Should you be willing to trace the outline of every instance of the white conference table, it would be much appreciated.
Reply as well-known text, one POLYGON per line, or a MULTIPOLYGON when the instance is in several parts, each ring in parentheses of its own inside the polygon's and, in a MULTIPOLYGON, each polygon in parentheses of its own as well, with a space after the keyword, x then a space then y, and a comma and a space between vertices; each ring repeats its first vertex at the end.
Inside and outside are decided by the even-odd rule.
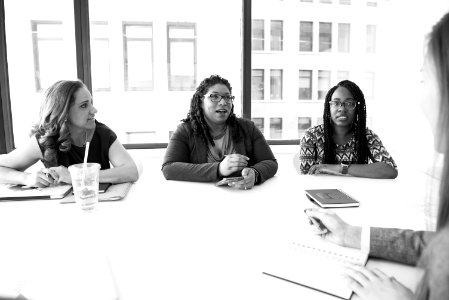
MULTIPOLYGON (((138 182, 134 184, 125 200, 99 203, 97 210, 91 213, 83 213, 76 204, 61 204, 54 200, 0 202, 0 297, 4 286, 12 287, 31 299, 181 299, 336 299, 328 295, 263 275, 267 251, 274 245, 301 238, 302 234, 309 229, 303 210, 314 205, 304 196, 304 188, 340 188, 360 201, 360 207, 335 209, 348 223, 417 229, 434 229, 435 208, 426 185, 430 177, 419 171, 403 173, 396 180, 379 180, 331 176, 299 176, 293 167, 291 154, 278 154, 279 170, 275 177, 251 190, 237 190, 225 187, 216 187, 211 183, 165 181, 160 170, 161 160, 151 159, 144 163, 144 172, 138 182), (107 263, 96 264, 97 258, 107 263), (113 291, 105 291, 111 285, 113 291), (112 279, 104 279, 110 275, 112 279)), ((409 275, 412 268, 371 258, 367 266, 381 268, 413 288, 418 279, 409 275)))

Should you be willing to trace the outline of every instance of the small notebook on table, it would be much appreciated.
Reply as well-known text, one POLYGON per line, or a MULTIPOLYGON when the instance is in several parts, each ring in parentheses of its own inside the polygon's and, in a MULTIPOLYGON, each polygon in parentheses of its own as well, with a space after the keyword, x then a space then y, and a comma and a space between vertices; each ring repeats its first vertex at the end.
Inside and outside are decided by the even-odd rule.
POLYGON ((339 246, 326 241, 318 237, 315 239, 311 239, 304 242, 293 242, 285 247, 281 248, 273 253, 273 256, 267 259, 267 265, 263 271, 263 274, 322 292, 331 295, 344 299, 349 299, 352 294, 352 290, 347 286, 347 282, 342 275, 344 274, 345 268, 348 264, 354 264, 362 266, 366 264, 368 257, 368 253, 356 249, 339 246))
POLYGON ((359 206, 359 201, 358 201, 341 190, 339 189, 310 189, 305 191, 307 198, 323 208, 351 207, 359 206))
POLYGON ((72 186, 68 184, 60 184, 43 188, 30 187, 21 185, 14 185, 0 184, 0 200, 22 200, 45 199, 59 199, 63 198, 71 192, 72 186))

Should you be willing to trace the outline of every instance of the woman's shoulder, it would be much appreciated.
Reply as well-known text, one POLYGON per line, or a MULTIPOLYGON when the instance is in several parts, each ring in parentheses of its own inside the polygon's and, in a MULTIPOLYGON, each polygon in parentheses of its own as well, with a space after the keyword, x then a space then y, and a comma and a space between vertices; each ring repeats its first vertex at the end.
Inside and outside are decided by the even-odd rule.
POLYGON ((245 128, 250 128, 255 127, 255 125, 253 121, 251 120, 238 117, 235 118, 236 120, 239 124, 241 126, 245 128))
POLYGON ((323 136, 324 134, 324 125, 322 124, 321 124, 314 126, 310 127, 305 131, 305 135, 311 135, 316 137, 323 136))
POLYGON ((95 120, 96 124, 95 132, 96 131, 100 133, 109 133, 114 131, 109 127, 103 123, 99 122, 100 121, 95 120))

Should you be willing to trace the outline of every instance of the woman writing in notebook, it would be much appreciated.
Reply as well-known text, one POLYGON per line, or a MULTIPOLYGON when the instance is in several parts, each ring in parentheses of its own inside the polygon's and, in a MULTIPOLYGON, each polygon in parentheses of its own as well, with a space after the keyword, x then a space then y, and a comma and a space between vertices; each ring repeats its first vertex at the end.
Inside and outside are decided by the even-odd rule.
POLYGON ((86 143, 90 142, 89 151, 87 161, 101 164, 100 182, 118 183, 123 182, 136 181, 139 176, 138 170, 134 161, 118 140, 116 134, 105 125, 95 120, 96 109, 93 105, 92 97, 86 86, 80 81, 57 81, 46 92, 40 110, 40 122, 33 127, 31 137, 25 146, 16 149, 7 154, 0 155, 0 183, 20 184, 38 187, 43 187, 60 182, 72 183, 67 167, 73 164, 82 163, 84 158, 86 143), (34 172, 24 171, 39 160, 43 161, 45 168, 34 172), (114 168, 109 168, 111 163, 114 168))
POLYGON ((382 228, 371 228, 362 232, 361 227, 349 225, 334 213, 320 209, 306 210, 309 216, 321 221, 327 229, 327 233, 321 234, 324 238, 335 243, 348 247, 369 249, 370 256, 416 265, 426 270, 415 295, 395 279, 390 277, 378 270, 370 270, 363 267, 350 269, 348 275, 350 286, 361 299, 449 299, 449 157, 449 104, 449 12, 434 26, 429 37, 423 71, 424 78, 423 87, 426 93, 422 103, 425 113, 430 121, 435 140, 435 150, 445 154, 441 179, 436 232, 406 230, 382 228))
POLYGON ((396 178, 398 173, 396 164, 383 145, 380 139, 373 131, 366 127, 366 108, 364 94, 356 84, 348 80, 343 80, 329 90, 325 98, 324 107, 323 124, 308 129, 301 140, 299 157, 301 174, 318 174, 347 175, 372 178, 396 178))
POLYGON ((270 148, 262 134, 251 121, 235 117, 231 84, 225 79, 217 75, 212 75, 201 82, 191 100, 190 110, 185 118, 171 137, 163 162, 162 171, 166 179, 175 180, 210 182, 217 181, 224 177, 235 176, 243 176, 241 180, 228 184, 239 189, 251 189, 255 184, 259 184, 275 175, 278 166, 275 158, 270 148))

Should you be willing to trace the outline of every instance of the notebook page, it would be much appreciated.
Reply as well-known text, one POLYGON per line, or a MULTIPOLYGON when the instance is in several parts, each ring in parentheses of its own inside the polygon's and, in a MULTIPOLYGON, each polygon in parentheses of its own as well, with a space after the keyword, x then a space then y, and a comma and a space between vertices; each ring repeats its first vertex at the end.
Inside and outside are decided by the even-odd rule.
POLYGON ((277 250, 269 260, 268 264, 263 272, 268 274, 274 276, 303 285, 346 299, 351 297, 352 292, 347 286, 347 282, 343 277, 345 267, 349 264, 365 265, 368 257, 368 254, 355 249, 342 247, 317 238, 304 241, 293 242, 277 250))
POLYGON ((37 199, 45 197, 49 198, 63 198, 68 191, 72 189, 71 185, 64 184, 60 184, 43 188, 35 188, 27 187, 19 185, 8 185, 0 184, 0 199, 24 199, 28 198, 30 199, 35 198, 37 199))

